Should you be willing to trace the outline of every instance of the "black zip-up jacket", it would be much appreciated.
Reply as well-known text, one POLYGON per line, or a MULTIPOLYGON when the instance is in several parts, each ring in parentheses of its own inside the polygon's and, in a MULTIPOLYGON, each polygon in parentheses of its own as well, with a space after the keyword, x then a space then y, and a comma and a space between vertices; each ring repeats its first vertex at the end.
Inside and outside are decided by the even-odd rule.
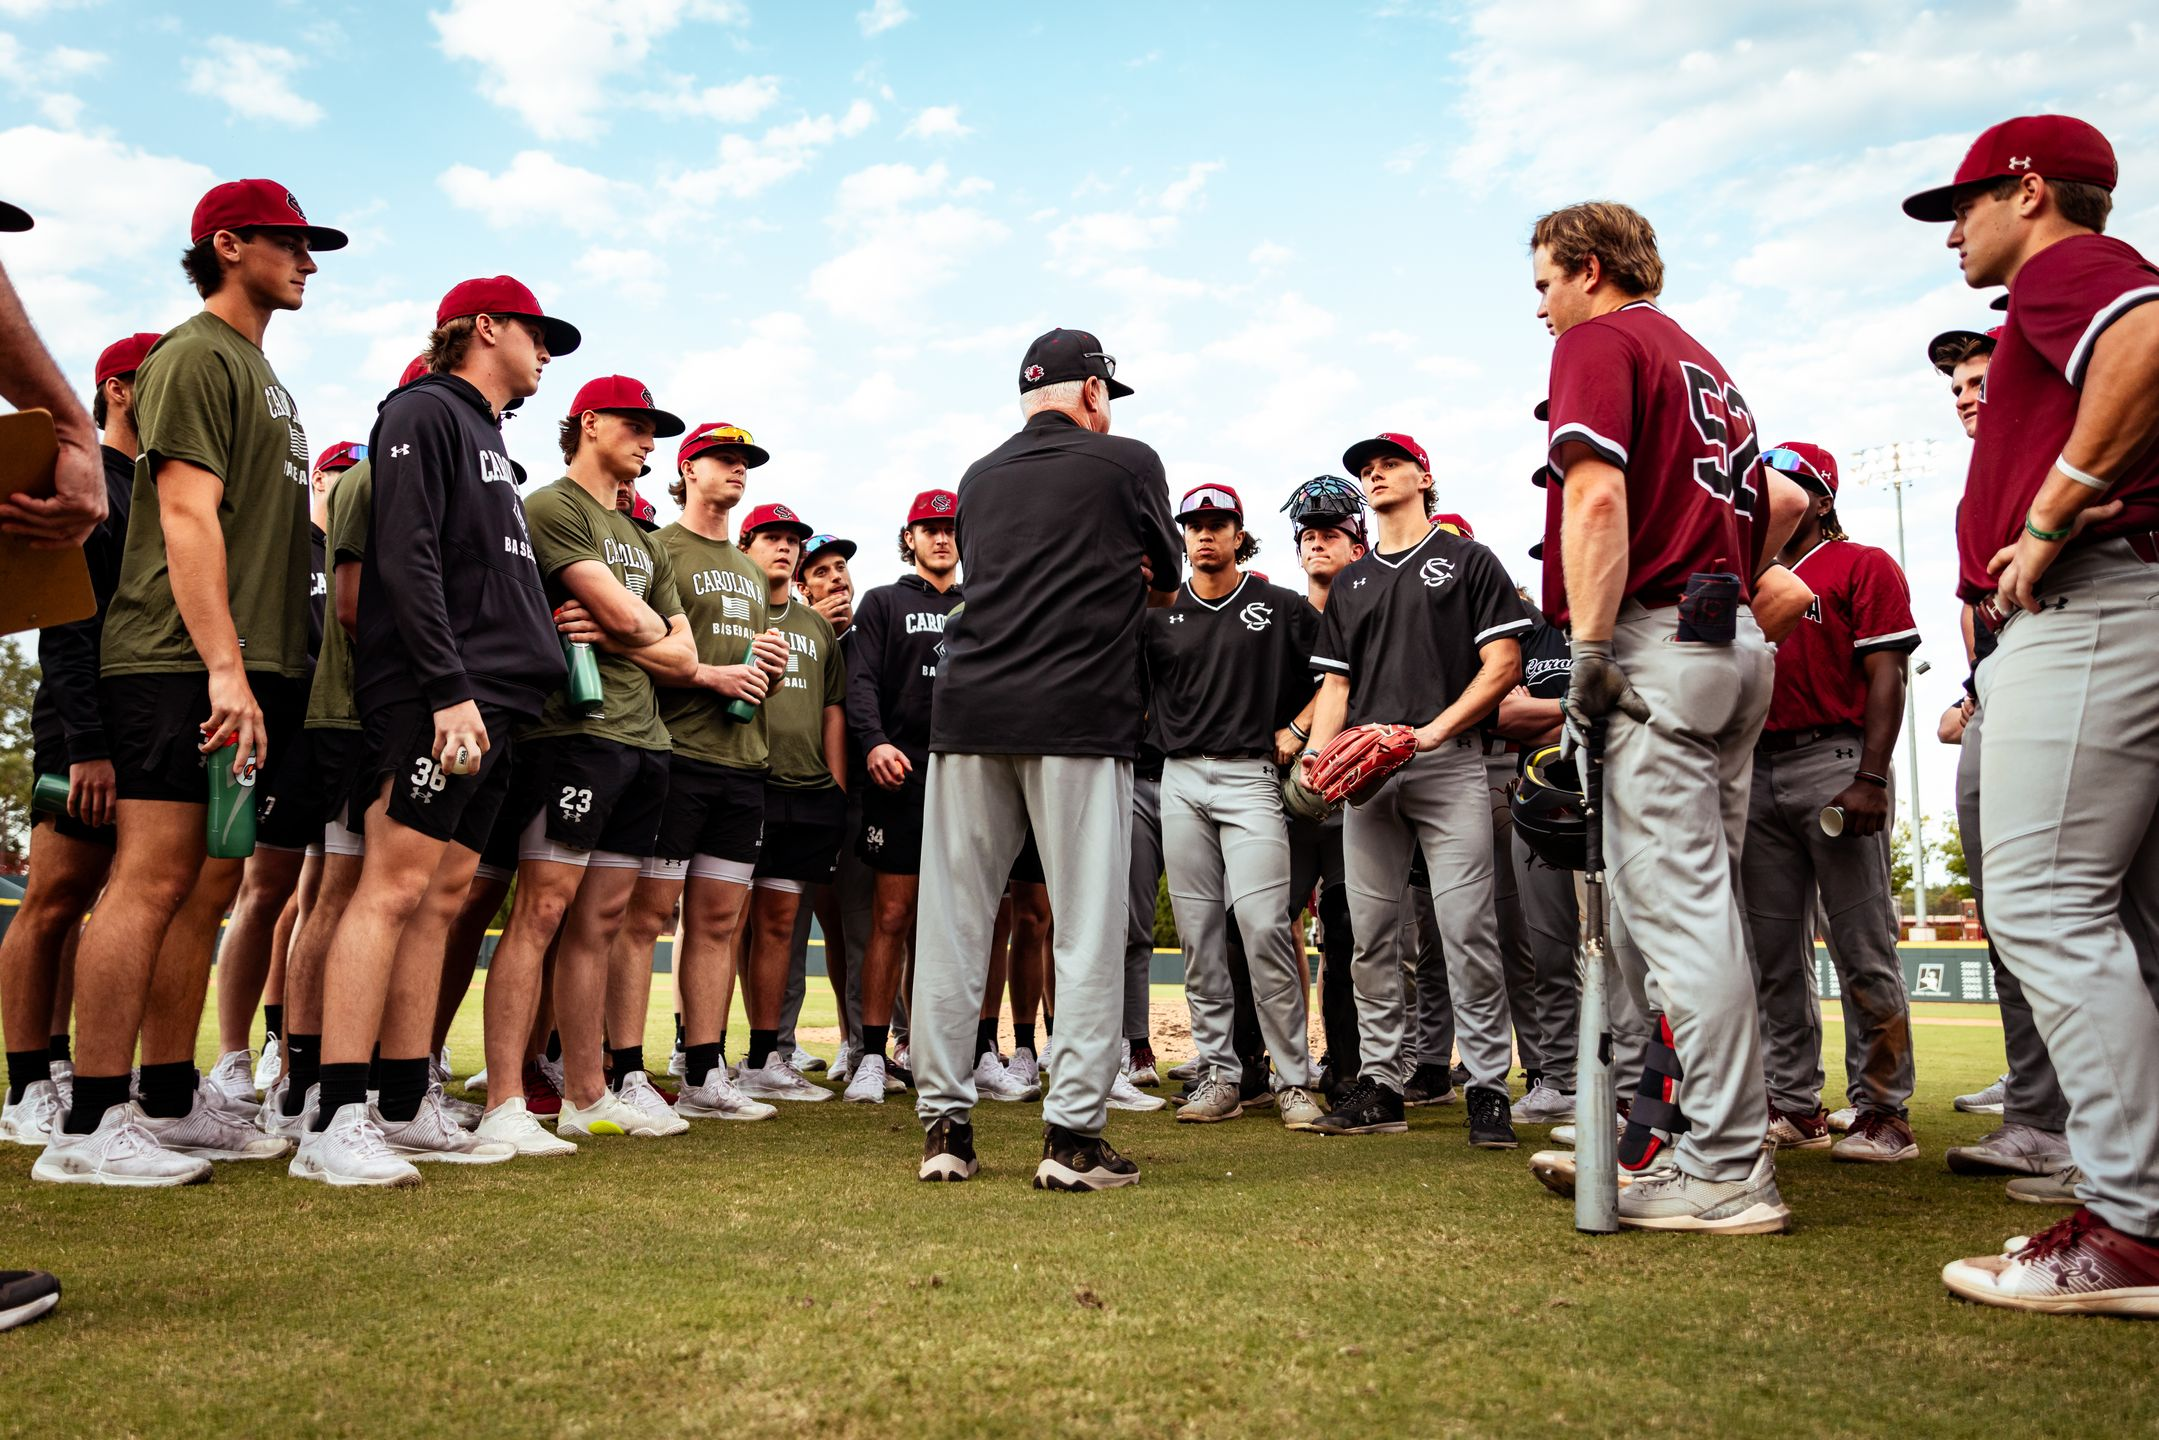
POLYGON ((900 749, 919 773, 927 765, 934 690, 947 617, 964 599, 958 584, 940 594, 917 574, 910 574, 863 595, 849 632, 847 714, 849 731, 864 756, 886 742, 900 749))
POLYGON ((354 661, 355 699, 362 714, 400 700, 420 699, 433 711, 474 699, 532 718, 566 678, 565 662, 532 551, 513 465, 505 451, 499 424, 479 390, 455 375, 426 375, 384 399, 368 442, 374 486, 366 562, 362 567, 354 661))
POLYGON ((108 494, 108 516, 85 541, 84 554, 96 601, 95 616, 39 631, 37 649, 42 678, 33 700, 32 731, 36 748, 61 750, 69 765, 110 758, 101 710, 99 682, 102 627, 119 577, 133 490, 135 459, 108 446, 100 446, 108 494))

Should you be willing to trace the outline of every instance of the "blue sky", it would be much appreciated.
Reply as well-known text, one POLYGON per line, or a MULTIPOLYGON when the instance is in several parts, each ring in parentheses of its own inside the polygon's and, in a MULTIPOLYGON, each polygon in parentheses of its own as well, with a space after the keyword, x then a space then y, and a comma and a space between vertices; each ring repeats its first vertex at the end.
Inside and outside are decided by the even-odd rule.
MULTIPOLYGON (((2123 161, 2114 232, 2149 250, 2159 234, 2159 33, 2138 4, 1981 3, 1940 10, 1852 3, 1776 8, 1704 3, 1108 3, 1067 11, 957 0, 479 0, 161 5, 152 0, 0 0, 0 192, 41 221, 0 251, 52 346, 85 389, 97 349, 124 332, 170 326, 196 307, 176 264, 193 200, 215 180, 266 174, 292 187, 313 218, 353 232, 267 342, 316 445, 363 436, 375 402, 421 343, 440 293, 469 275, 513 272, 587 335, 511 427, 512 451, 539 477, 555 474, 550 424, 585 378, 628 372, 685 417, 744 423, 776 456, 751 488, 865 544, 857 571, 873 583, 896 571, 888 538, 914 490, 946 483, 1017 424, 1013 374, 1027 338, 1057 324, 1095 329, 1138 393, 1117 406, 1116 425, 1162 450, 1174 489, 1220 480, 1240 487, 1276 579, 1294 574, 1280 499, 1366 433, 1407 429, 1431 450, 1447 500, 1533 589, 1540 429, 1529 418, 1549 365, 1522 240, 1540 210, 1592 195, 1633 202, 1658 224, 1669 268, 1665 306, 1722 356, 1773 440, 1811 438, 1843 454, 1896 438, 1952 441, 1907 508, 1913 581, 1933 672, 1920 680, 1926 808, 1947 809, 1951 757, 1931 742, 1932 720, 1960 680, 1948 523, 1966 454, 1943 387, 1921 358, 1928 335, 1987 317, 1932 228, 1902 218, 1898 198, 1946 177, 1976 130, 2011 113, 2068 110, 2106 129, 2123 161)), ((1854 536, 1895 547, 1887 492, 1857 489, 1840 509, 1854 536)))

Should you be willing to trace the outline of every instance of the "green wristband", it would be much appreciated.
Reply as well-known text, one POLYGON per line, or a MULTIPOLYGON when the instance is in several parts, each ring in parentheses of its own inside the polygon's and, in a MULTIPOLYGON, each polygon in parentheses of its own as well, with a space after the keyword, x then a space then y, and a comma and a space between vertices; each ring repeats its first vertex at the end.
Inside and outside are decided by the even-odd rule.
POLYGON ((2039 540, 2051 543, 2065 540, 2071 536, 2074 530, 2074 524, 2055 531, 2042 530, 2036 526, 2028 513, 2024 523, 2025 532, 2039 540))

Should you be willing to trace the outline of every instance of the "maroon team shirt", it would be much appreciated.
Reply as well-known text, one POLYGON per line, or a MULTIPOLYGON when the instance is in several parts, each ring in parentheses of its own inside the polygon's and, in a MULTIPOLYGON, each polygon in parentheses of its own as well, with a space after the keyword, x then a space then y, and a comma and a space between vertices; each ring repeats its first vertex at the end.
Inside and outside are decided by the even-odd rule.
MULTIPOLYGON (((2025 262, 2012 288, 2010 307, 1983 383, 1976 443, 1959 517, 1960 597, 1977 603, 1998 587, 1986 567, 1996 552, 2018 540, 2028 511, 2072 431, 2087 365, 2097 341, 2114 321, 2138 305, 2159 298, 2159 270, 2123 241, 2100 235, 2082 235, 2055 243, 2025 262)), ((2067 546, 2159 529, 2159 448, 2137 459, 2103 497, 2124 502, 2124 510, 2111 520, 2094 524, 2067 546)))
MULTIPOLYGON (((1677 604, 1694 572, 1737 573, 1748 596, 1757 553, 1760 442, 1751 412, 1718 361, 1650 301, 1640 301, 1568 329, 1555 344, 1549 388, 1550 453, 1577 441, 1625 472, 1629 531, 1629 565, 1624 595, 1652 608, 1677 604)), ((1559 484, 1548 485, 1544 573, 1545 611, 1559 624, 1568 616, 1559 540, 1563 501, 1559 484)))
POLYGON ((1867 684, 1863 660, 1872 653, 1910 653, 1920 642, 1905 575, 1885 550, 1846 541, 1824 540, 1790 567, 1815 595, 1799 626, 1776 646, 1774 689, 1765 727, 1770 732, 1840 726, 1864 727, 1867 684))

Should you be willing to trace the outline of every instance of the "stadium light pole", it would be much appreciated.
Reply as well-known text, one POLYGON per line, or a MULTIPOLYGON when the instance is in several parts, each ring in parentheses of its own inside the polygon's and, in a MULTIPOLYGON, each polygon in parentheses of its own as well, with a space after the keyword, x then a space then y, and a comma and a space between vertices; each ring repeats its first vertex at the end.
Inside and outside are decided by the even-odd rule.
MULTIPOLYGON (((1938 439, 1893 441, 1862 449, 1855 456, 1856 475, 1863 487, 1887 484, 1894 493, 1897 518, 1898 558, 1900 568, 1909 573, 1906 549, 1903 496, 1906 486, 1939 468, 1945 446, 1938 439)), ((1923 812, 1920 791, 1919 747, 1914 677, 1908 675, 1906 731, 1909 767, 1913 857, 1913 928, 1911 938, 1914 942, 1932 941, 1936 936, 1927 921, 1923 812)))

